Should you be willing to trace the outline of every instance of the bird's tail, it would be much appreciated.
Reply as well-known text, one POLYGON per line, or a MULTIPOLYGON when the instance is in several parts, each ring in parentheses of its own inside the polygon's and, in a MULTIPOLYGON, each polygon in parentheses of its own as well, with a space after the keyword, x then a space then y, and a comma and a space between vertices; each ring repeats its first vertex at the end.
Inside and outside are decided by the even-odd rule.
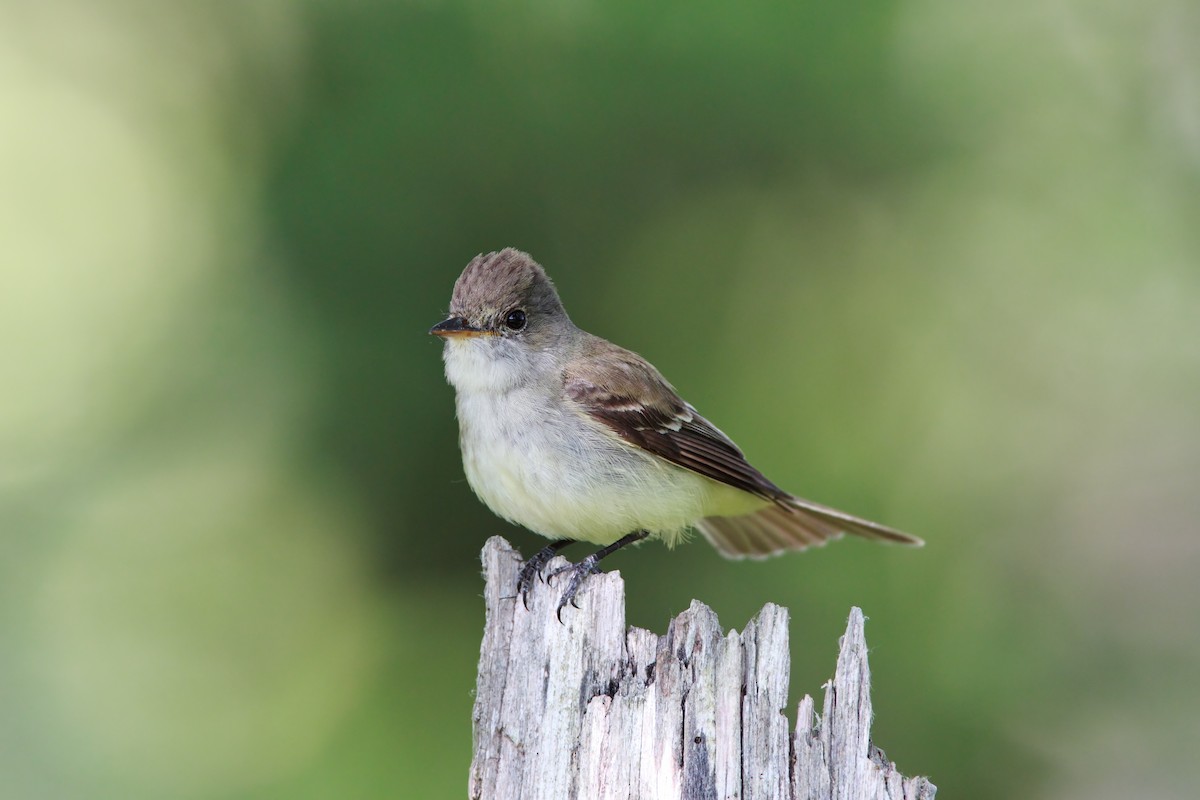
POLYGON ((797 551, 820 545, 849 533, 869 539, 913 546, 923 546, 922 540, 894 529, 824 506, 794 497, 786 497, 754 513, 731 517, 707 517, 696 523, 696 527, 724 557, 738 559, 746 557, 764 558, 790 551, 797 551))

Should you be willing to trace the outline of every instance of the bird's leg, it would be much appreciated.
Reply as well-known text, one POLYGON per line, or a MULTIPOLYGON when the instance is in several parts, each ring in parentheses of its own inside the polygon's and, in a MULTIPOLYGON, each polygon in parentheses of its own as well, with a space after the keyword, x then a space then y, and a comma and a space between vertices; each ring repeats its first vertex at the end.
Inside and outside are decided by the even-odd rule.
POLYGON ((569 545, 574 543, 574 540, 566 539, 560 539, 552 542, 535 553, 522 565, 518 573, 517 592, 522 598, 524 605, 528 610, 528 594, 532 587, 535 576, 540 576, 542 569, 559 551, 569 545))
POLYGON ((598 564, 603 559, 615 551, 649 536, 649 531, 640 530, 626 535, 612 544, 608 545, 577 563, 559 569, 550 574, 551 578, 563 573, 569 573, 569 580, 558 605, 557 615, 561 623, 561 611, 568 603, 578 607, 574 600, 577 592, 584 579, 589 575, 599 572, 598 564))

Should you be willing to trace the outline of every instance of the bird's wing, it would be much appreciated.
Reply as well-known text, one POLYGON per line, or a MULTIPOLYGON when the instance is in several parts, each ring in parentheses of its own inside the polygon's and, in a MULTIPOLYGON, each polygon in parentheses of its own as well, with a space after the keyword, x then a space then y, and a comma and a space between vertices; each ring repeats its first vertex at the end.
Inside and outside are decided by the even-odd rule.
POLYGON ((747 462, 741 451, 728 437, 685 402, 655 368, 638 355, 598 339, 591 353, 573 361, 564 372, 564 394, 590 416, 606 425, 625 441, 659 457, 704 476, 772 501, 781 501, 791 497, 747 462))
POLYGON ((908 534, 784 492, 748 463, 736 444, 682 400, 660 373, 640 356, 599 339, 588 356, 574 360, 564 373, 564 394, 585 412, 611 429, 626 442, 711 479, 751 493, 774 503, 765 509, 736 517, 708 517, 696 523, 699 529, 724 554, 730 557, 760 557, 819 544, 848 532, 866 538, 920 546, 921 540, 908 534))

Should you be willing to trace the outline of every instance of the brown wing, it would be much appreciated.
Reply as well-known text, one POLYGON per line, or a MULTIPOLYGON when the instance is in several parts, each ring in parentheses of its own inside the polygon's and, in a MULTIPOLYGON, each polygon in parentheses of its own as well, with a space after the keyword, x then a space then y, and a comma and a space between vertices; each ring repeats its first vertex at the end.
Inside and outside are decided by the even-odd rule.
POLYGON ((888 527, 785 493, 748 463, 735 443, 681 399, 656 369, 639 356, 596 337, 583 358, 578 359, 564 372, 564 394, 627 442, 699 474, 772 501, 774 505, 760 511, 734 517, 711 517, 698 521, 697 526, 722 553, 730 557, 762 557, 789 550, 799 550, 840 536, 844 531, 870 539, 920 546, 922 540, 888 527))
POLYGON ((581 405, 586 412, 608 426, 624 440, 673 463, 715 480, 773 501, 791 498, 747 462, 739 448, 724 434, 683 401, 656 369, 638 355, 596 338, 590 353, 572 363, 565 373, 564 395, 581 405))

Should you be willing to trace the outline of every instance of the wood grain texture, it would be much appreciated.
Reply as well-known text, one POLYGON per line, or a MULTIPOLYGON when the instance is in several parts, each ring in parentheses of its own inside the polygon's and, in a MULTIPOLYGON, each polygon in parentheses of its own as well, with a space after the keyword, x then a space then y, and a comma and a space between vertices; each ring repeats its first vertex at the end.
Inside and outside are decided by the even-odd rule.
MULTIPOLYGON (((740 632, 723 632, 713 611, 697 601, 671 621, 664 636, 625 626, 624 585, 618 573, 593 575, 578 592, 579 609, 566 608, 561 624, 555 614, 558 593, 554 585, 536 584, 527 611, 514 592, 520 555, 502 538, 492 537, 483 550, 486 614, 473 717, 474 751, 468 784, 472 800, 672 800, 932 800, 937 789, 925 778, 904 778, 870 741, 871 701, 862 612, 852 608, 833 679, 828 683, 819 720, 811 696, 800 700, 794 731, 784 714, 789 676, 788 612, 770 603, 740 632)), ((556 557, 547 573, 567 563, 556 557)))

